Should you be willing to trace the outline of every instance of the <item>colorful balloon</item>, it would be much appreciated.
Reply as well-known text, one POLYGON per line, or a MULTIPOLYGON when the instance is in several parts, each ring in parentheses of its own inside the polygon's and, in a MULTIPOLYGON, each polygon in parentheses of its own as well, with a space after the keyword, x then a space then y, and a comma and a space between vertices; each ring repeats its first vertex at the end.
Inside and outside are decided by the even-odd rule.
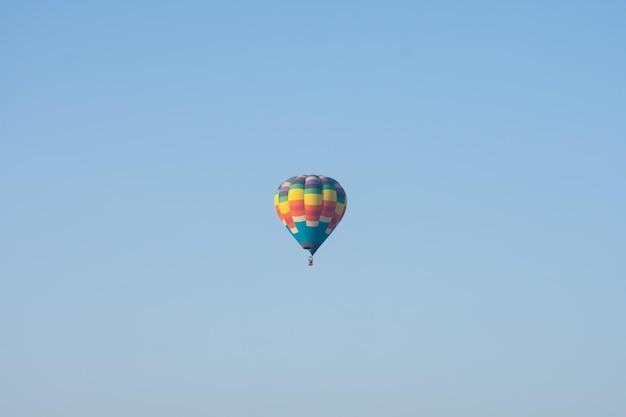
MULTIPOLYGON (((346 210, 347 200, 343 187, 334 179, 320 175, 299 175, 288 179, 279 186, 274 197, 274 202, 277 214, 283 223, 301 246, 313 255, 333 231, 341 220, 346 210)), ((308 265, 312 264, 311 258, 308 265)))

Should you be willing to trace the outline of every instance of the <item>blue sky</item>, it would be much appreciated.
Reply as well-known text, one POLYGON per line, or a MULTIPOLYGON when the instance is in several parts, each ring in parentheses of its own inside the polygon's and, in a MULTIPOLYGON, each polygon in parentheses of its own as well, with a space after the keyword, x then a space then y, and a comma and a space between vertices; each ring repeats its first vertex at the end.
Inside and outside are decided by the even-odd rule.
POLYGON ((626 202, 626 97, 625 6, 620 2, 350 2, 105 2, 98 5, 67 1, 6 3, 0 16, 0 378, 0 415, 18 417, 49 416, 400 416, 623 416, 626 412, 625 304, 626 202), (306 267, 307 255, 282 226, 272 207, 274 190, 286 178, 307 172, 335 177, 345 188, 350 202, 342 223, 317 254, 314 268, 306 267))

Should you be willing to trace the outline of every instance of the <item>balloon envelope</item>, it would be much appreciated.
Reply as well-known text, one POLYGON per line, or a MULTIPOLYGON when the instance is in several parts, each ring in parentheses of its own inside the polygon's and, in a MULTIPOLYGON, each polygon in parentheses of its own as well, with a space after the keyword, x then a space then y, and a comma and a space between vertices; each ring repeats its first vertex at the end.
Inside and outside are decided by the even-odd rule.
POLYGON ((346 210, 347 200, 343 187, 334 179, 320 175, 300 175, 289 178, 278 187, 274 197, 274 202, 277 214, 283 223, 301 246, 313 255, 321 245, 333 231, 342 218, 346 210))

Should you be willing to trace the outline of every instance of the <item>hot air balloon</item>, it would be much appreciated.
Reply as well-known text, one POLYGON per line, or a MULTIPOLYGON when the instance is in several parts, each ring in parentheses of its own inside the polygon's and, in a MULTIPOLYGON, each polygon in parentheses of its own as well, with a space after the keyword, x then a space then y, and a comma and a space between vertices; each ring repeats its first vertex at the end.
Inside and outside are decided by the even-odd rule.
POLYGON ((292 235, 304 249, 310 252, 308 265, 312 266, 314 254, 333 231, 342 218, 346 210, 347 200, 343 187, 334 179, 320 175, 300 175, 289 178, 278 187, 274 197, 275 209, 280 219, 292 235))

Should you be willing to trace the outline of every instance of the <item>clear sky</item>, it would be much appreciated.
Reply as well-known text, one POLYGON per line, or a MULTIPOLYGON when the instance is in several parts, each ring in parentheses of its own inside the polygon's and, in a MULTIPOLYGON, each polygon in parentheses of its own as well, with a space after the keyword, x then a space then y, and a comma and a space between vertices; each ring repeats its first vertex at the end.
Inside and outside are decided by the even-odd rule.
POLYGON ((434 2, 400 1, 114 1, 3 2, 0 17, 0 415, 14 417, 254 417, 381 416, 614 417, 626 415, 626 48, 626 3, 619 1, 434 2), (330 175, 345 187, 349 202, 344 220, 316 255, 315 267, 306 267, 307 256, 277 218, 272 201, 277 186, 288 177, 304 173, 330 175))

